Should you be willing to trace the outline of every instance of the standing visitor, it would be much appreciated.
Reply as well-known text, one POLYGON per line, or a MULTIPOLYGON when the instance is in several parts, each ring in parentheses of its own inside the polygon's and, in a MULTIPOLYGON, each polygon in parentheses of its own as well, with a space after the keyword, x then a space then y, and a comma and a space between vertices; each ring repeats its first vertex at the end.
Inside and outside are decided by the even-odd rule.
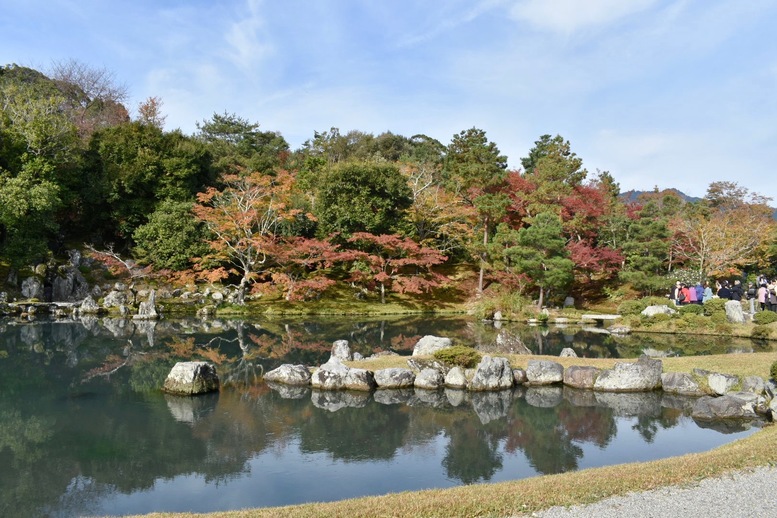
POLYGON ((731 299, 732 294, 729 285, 728 281, 723 281, 723 282, 718 290, 717 294, 719 298, 724 299, 731 299))
POLYGON ((697 303, 697 299, 696 290, 694 286, 687 286, 688 296, 686 302, 690 304, 695 304, 697 303))
POLYGON ((767 309, 766 307, 767 305, 766 303, 768 291, 765 279, 760 285, 758 289, 757 294, 758 301, 760 305, 760 310, 763 311, 767 309))
POLYGON ((756 287, 751 281, 748 285, 748 288, 745 294, 747 299, 749 303, 750 313, 752 316, 755 312, 756 287))
POLYGON ((777 312, 777 279, 773 279, 771 283, 768 286, 768 306, 771 311, 777 312))
POLYGON ((713 297, 713 293, 712 289, 709 284, 709 282, 705 282, 703 295, 702 302, 705 302, 712 299, 713 297))
POLYGON ((730 289, 731 293, 731 300, 740 301, 742 300, 744 291, 740 281, 736 279, 732 288, 730 289))
POLYGON ((681 286, 678 297, 679 303, 681 305, 686 305, 690 303, 690 291, 686 284, 682 283, 681 286))
POLYGON ((701 283, 702 282, 697 282, 694 288, 696 293, 697 302, 696 303, 701 305, 704 299, 704 288, 701 283))
POLYGON ((681 284, 678 280, 675 285, 671 288, 670 293, 670 298, 674 303, 675 305, 679 305, 680 301, 679 299, 681 287, 681 284))

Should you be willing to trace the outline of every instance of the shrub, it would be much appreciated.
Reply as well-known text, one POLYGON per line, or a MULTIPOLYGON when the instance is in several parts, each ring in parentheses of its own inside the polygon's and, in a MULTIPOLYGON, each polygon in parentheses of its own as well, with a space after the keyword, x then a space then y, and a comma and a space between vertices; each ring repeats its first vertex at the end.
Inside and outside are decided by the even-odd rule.
POLYGON ((766 325, 777 321, 777 313, 770 311, 763 311, 755 313, 753 320, 757 325, 766 325))
POLYGON ((459 366, 465 368, 472 368, 478 365, 481 359, 481 355, 474 348, 463 346, 454 346, 440 350, 434 353, 433 357, 447 365, 454 366, 459 366))
POLYGON ((773 362, 770 368, 770 373, 771 379, 777 381, 777 361, 776 361, 774 362, 773 362))
POLYGON ((725 316, 725 307, 726 299, 714 298, 703 303, 704 313, 707 316, 711 316, 716 313, 723 313, 725 316))
POLYGON ((758 339, 765 340, 770 338, 770 334, 771 330, 768 326, 764 325, 755 325, 751 333, 751 337, 754 339, 758 339))
POLYGON ((617 309, 618 313, 624 316, 629 315, 639 315, 646 307, 641 301, 637 300, 628 300, 623 302, 619 305, 617 309))
POLYGON ((686 314, 701 315, 704 313, 704 306, 697 304, 689 304, 678 307, 681 314, 686 315, 686 314))
POLYGON ((725 312, 715 312, 710 315, 710 317, 711 321, 715 324, 727 324, 728 322, 725 312))

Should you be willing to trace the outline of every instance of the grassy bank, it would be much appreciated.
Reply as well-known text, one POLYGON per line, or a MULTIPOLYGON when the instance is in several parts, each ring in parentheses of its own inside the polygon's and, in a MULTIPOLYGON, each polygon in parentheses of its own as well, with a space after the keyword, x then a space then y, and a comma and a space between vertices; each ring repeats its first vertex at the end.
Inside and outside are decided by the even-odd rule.
MULTIPOLYGON (((386 517, 504 517, 527 514, 554 506, 590 503, 611 496, 672 485, 691 484, 705 478, 720 475, 730 471, 766 465, 777 465, 777 426, 769 425, 751 436, 710 451, 650 462, 618 465, 500 483, 463 486, 448 489, 408 492, 325 503, 206 514, 211 518, 298 517, 351 517, 355 516, 386 517)), ((767 378, 770 365, 777 360, 777 352, 751 354, 669 358, 663 360, 665 371, 689 372, 695 367, 743 376, 756 375, 767 378)), ((529 360, 535 358, 552 359, 566 365, 591 365, 604 368, 611 366, 618 360, 521 356, 510 356, 511 365, 524 368, 529 360)), ((359 367, 373 369, 406 365, 406 358, 388 357, 358 363, 359 367)), ((191 517, 195 514, 156 513, 148 516, 156 518, 191 517)))

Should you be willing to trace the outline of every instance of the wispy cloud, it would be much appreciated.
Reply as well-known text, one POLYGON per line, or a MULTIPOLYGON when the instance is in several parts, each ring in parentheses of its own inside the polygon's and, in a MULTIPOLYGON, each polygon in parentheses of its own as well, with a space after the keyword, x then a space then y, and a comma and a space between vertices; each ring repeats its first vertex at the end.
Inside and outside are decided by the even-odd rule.
POLYGON ((520 0, 509 9, 510 15, 515 19, 527 22, 536 27, 547 30, 568 34, 572 33, 579 29, 605 25, 627 16, 646 10, 658 1, 656 0, 520 0))

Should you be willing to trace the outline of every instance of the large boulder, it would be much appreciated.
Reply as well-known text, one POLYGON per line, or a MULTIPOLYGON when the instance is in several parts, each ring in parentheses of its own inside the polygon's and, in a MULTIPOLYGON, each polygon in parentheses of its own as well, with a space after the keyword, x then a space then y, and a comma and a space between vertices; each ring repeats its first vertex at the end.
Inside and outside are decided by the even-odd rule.
POLYGON ((331 412, 335 412, 344 408, 363 408, 368 404, 370 397, 369 393, 361 392, 346 392, 318 391, 314 390, 311 395, 311 401, 314 406, 331 412))
POLYGON ((567 348, 563 348, 559 355, 559 357, 564 357, 577 358, 578 356, 574 349, 573 349, 569 347, 565 347, 567 348))
POLYGON ((720 395, 724 395, 733 390, 736 385, 740 382, 739 377, 735 375, 713 372, 707 374, 707 382, 710 389, 714 394, 720 395))
POLYGON ((315 388, 323 390, 339 390, 344 388, 344 381, 349 369, 342 361, 337 358, 332 357, 324 364, 314 371, 311 377, 311 385, 315 388))
POLYGON ((498 357, 491 357, 486 354, 481 360, 476 369, 474 377, 470 381, 468 385, 469 390, 474 391, 483 391, 502 390, 511 388, 514 383, 513 372, 506 358, 498 357))
POLYGON ((81 300, 85 297, 90 294, 89 286, 86 280, 79 270, 74 266, 60 266, 57 270, 52 281, 52 289, 51 300, 55 302, 73 302, 81 300))
POLYGON ((123 291, 111 290, 103 299, 103 306, 107 308, 108 307, 114 307, 118 308, 122 306, 126 306, 130 302, 127 293, 123 291))
POLYGON ((138 313, 132 317, 137 320, 155 320, 161 318, 161 316, 156 306, 156 294, 155 290, 151 290, 146 301, 140 303, 138 309, 138 313))
POLYGON ((719 397, 705 396, 698 399, 694 405, 691 416, 695 419, 703 420, 726 419, 751 419, 757 417, 756 408, 757 400, 742 397, 738 394, 729 394, 719 397))
POLYGON ((661 378, 663 391, 667 393, 691 396, 701 396, 706 394, 694 377, 687 373, 675 372, 662 373, 661 378))
POLYGON ((570 366, 564 370, 563 377, 563 384, 574 388, 589 389, 593 388, 596 380, 601 373, 601 369, 590 366, 570 366))
POLYGON ((343 383, 343 388, 350 390, 361 391, 371 391, 377 387, 373 371, 355 368, 349 368, 343 383))
POLYGON ((414 347, 412 356, 431 356, 437 351, 451 347, 452 343, 451 339, 447 338, 430 335, 426 335, 419 340, 414 347))
POLYGON ((378 388, 394 389, 403 388, 408 388, 413 386, 415 379, 415 375, 413 371, 409 369, 399 368, 389 368, 385 369, 381 369, 374 372, 374 379, 378 388))
POLYGON ((459 366, 455 366, 448 371, 444 378, 444 383, 447 388, 461 389, 466 388, 467 384, 467 380, 465 372, 463 368, 459 366))
POLYGON ((339 359, 343 361, 349 361, 353 360, 353 354, 351 349, 347 340, 338 340, 333 343, 331 352, 331 356, 339 359))
POLYGON ((42 300, 44 297, 44 285, 38 277, 33 276, 22 280, 21 291, 22 298, 27 299, 35 299, 42 300))
POLYGON ((661 387, 662 362, 642 355, 636 363, 620 362, 616 363, 613 369, 604 370, 597 378, 593 388, 600 391, 624 392, 647 391, 654 390, 661 387))
POLYGON ((765 393, 766 384, 763 379, 759 376, 746 376, 742 381, 742 391, 747 392, 752 392, 760 395, 765 393))
POLYGON ((178 362, 173 366, 164 383, 163 390, 169 393, 179 395, 194 395, 217 391, 219 388, 219 379, 214 366, 206 362, 178 362))
POLYGON ((558 406, 563 400, 563 388, 560 386, 533 386, 526 389, 525 398, 526 401, 530 406, 538 408, 552 408, 558 406))
POLYGON ((438 370, 429 368, 425 368, 416 375, 414 382, 414 387, 424 389, 435 390, 443 386, 444 382, 443 374, 438 370))
POLYGON ((745 323, 747 320, 744 314, 742 306, 740 301, 734 300, 728 300, 724 306, 727 320, 731 323, 739 323, 737 324, 745 323))
POLYGON ((508 415, 512 404, 512 391, 500 391, 498 392, 480 392, 471 395, 472 406, 481 423, 484 424, 504 418, 508 415))
POLYGON ((85 315, 101 313, 102 309, 91 296, 87 296, 81 303, 78 308, 79 314, 85 315))
POLYGON ((295 386, 305 386, 310 385, 312 376, 308 368, 303 365, 298 365, 284 364, 279 367, 266 373, 263 378, 266 381, 295 386))
POLYGON ((641 313, 644 316, 651 317, 660 314, 665 314, 669 315, 673 314, 677 312, 676 310, 671 308, 667 305, 652 305, 645 308, 641 313))
POLYGON ((527 385, 547 385, 562 382, 564 369, 562 365, 556 362, 545 360, 529 360, 526 371, 527 385))

